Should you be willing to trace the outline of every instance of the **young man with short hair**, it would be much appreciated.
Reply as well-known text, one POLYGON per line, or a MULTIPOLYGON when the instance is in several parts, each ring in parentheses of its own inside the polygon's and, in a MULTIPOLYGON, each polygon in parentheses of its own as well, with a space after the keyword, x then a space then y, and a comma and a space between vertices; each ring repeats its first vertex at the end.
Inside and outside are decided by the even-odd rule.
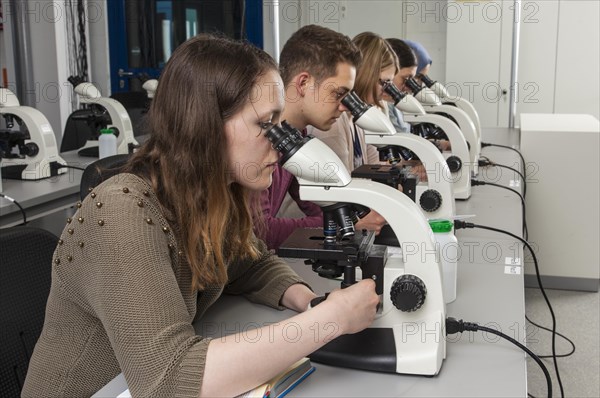
MULTIPOLYGON (((308 125, 324 131, 328 130, 347 109, 341 102, 342 98, 352 90, 361 57, 360 52, 348 37, 333 30, 315 25, 308 25, 296 31, 284 46, 280 55, 280 71, 285 87, 285 107, 281 118, 304 133, 308 125)), ((298 181, 278 164, 272 176, 272 184, 261 196, 261 204, 265 227, 259 229, 259 234, 271 249, 277 249, 297 227, 323 227, 323 219, 320 207, 311 202, 300 200, 298 181), (288 193, 305 216, 301 218, 276 217, 288 193)), ((357 224, 357 229, 371 229, 379 231, 385 221, 379 214, 373 212, 357 224)))

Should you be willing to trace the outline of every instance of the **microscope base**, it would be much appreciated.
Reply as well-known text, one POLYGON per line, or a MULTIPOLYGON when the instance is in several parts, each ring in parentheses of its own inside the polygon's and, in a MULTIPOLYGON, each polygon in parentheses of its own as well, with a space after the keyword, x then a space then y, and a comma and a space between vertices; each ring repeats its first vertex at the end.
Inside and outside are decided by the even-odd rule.
POLYGON ((374 235, 370 234, 356 236, 342 243, 324 244, 321 229, 300 228, 295 230, 279 248, 277 253, 282 257, 308 259, 313 271, 326 278, 339 278, 343 275, 342 287, 352 284, 355 279, 373 278, 376 283, 375 287, 376 293, 380 295, 382 304, 371 327, 357 334, 340 336, 311 355, 312 360, 330 365, 382 372, 424 375, 434 375, 438 373, 445 355, 445 342, 443 334, 443 304, 439 310, 435 308, 435 297, 436 290, 433 285, 428 286, 427 300, 423 306, 407 312, 400 311, 392 301, 395 297, 392 285, 405 273, 404 262, 398 258, 389 257, 387 247, 374 244, 374 235), (352 281, 347 278, 347 268, 359 268, 350 273, 352 281))
POLYGON ((97 146, 89 146, 78 150, 78 155, 84 157, 88 157, 99 158, 99 147, 97 146))
POLYGON ((435 376, 439 373, 445 354, 444 343, 438 339, 445 339, 439 332, 441 314, 437 313, 417 321, 406 321, 392 327, 372 327, 351 335, 343 335, 330 342, 309 356, 312 361, 333 366, 389 373, 435 376))
MULTIPOLYGON (((45 162, 41 164, 21 163, 2 166, 1 171, 2 178, 17 180, 39 180, 56 176, 67 172, 67 168, 59 168, 60 162, 45 162)), ((6 159, 3 163, 9 163, 12 159, 6 159)))
POLYGON ((315 362, 340 367, 389 373, 396 373, 396 350, 393 329, 389 328, 368 328, 358 333, 350 335, 343 335, 337 338, 318 350, 309 355, 310 360, 315 362))

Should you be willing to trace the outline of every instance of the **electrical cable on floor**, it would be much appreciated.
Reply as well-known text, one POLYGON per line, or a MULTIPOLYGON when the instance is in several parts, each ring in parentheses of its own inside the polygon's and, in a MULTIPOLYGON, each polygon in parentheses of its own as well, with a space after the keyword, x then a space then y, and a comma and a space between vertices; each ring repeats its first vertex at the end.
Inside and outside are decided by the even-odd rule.
MULTIPOLYGON (((561 337, 568 342, 571 346, 571 351, 566 354, 557 354, 556 356, 557 358, 561 358, 570 356, 575 352, 576 348, 576 347, 573 341, 559 332, 556 332, 557 335, 561 337)), ((530 323, 535 326, 539 328, 547 331, 552 332, 552 330, 544 326, 538 324, 529 319, 527 315, 525 315, 525 319, 530 323)), ((538 355, 539 358, 550 358, 555 357, 552 355, 538 355)))
POLYGON ((0 197, 4 198, 15 204, 20 210, 22 214, 23 220, 22 226, 23 224, 24 226, 27 222, 26 212, 25 212, 24 208, 20 205, 18 201, 17 201, 13 198, 4 194, 0 193, 0 197))
POLYGON ((497 232, 508 235, 522 242, 527 248, 532 256, 534 263, 536 276, 540 290, 549 309, 552 321, 552 356, 558 383, 560 388, 561 397, 564 397, 564 391, 557 362, 556 347, 556 319, 553 308, 546 293, 541 280, 537 258, 533 249, 527 241, 520 237, 507 231, 491 227, 470 223, 460 220, 455 220, 454 225, 455 229, 476 228, 497 232))

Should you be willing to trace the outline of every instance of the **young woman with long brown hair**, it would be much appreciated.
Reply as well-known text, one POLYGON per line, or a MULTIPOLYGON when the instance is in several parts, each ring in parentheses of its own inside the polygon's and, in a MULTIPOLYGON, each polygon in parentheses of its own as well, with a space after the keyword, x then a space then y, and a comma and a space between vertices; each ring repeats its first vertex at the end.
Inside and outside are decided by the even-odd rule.
POLYGON ((48 300, 44 329, 33 353, 22 396, 90 396, 122 371, 133 396, 235 396, 259 384, 326 343, 325 339, 363 330, 373 321, 378 300, 373 281, 362 281, 342 291, 335 291, 319 306, 306 310, 314 294, 284 262, 272 254, 253 235, 249 196, 269 187, 273 166, 279 157, 263 134, 267 123, 277 123, 284 104, 282 83, 273 60, 261 50, 243 43, 201 34, 178 47, 164 69, 148 116, 152 136, 120 173, 95 188, 80 205, 73 219, 68 221, 52 260, 52 289, 48 300), (301 313, 263 331, 263 339, 248 341, 235 335, 213 340, 196 335, 192 323, 224 292, 246 295, 250 300, 281 309, 290 308, 301 313), (290 321, 300 330, 299 337, 291 342, 282 332, 290 321), (330 327, 337 325, 333 336, 330 327))

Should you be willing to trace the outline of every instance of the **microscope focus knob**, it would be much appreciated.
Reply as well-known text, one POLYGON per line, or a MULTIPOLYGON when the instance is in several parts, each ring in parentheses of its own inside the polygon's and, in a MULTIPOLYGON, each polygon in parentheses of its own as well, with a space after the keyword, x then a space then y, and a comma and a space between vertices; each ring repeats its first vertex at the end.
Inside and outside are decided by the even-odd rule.
POLYGON ((404 312, 412 312, 418 310, 423 304, 426 298, 427 290, 423 281, 417 276, 409 274, 406 274, 399 277, 393 282, 390 293, 392 302, 396 308, 404 312))
POLYGON ((23 151, 25 155, 31 157, 35 157, 39 152, 39 147, 36 143, 32 142, 28 142, 30 143, 25 144, 24 149, 24 151, 23 151))
POLYGON ((437 210, 441 207, 442 201, 442 196, 437 190, 429 189, 422 193, 419 199, 419 203, 423 210, 429 212, 433 212, 437 210))
POLYGON ((446 161, 451 172, 455 172, 459 171, 462 167, 462 162, 460 158, 456 156, 452 155, 454 156, 449 156, 446 160, 446 161))

